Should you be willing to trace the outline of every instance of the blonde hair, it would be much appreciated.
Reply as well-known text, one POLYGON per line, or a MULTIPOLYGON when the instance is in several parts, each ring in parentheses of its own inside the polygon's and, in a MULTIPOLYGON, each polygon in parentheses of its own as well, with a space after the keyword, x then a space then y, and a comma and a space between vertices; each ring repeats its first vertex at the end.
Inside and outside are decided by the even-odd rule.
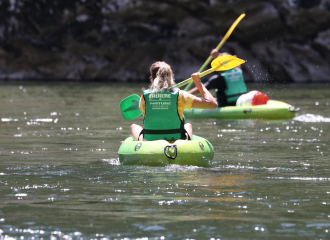
POLYGON ((152 64, 150 68, 151 77, 153 78, 153 81, 150 86, 150 90, 153 92, 161 91, 165 91, 170 87, 171 87, 175 85, 173 72, 171 68, 167 63, 158 61, 152 64))

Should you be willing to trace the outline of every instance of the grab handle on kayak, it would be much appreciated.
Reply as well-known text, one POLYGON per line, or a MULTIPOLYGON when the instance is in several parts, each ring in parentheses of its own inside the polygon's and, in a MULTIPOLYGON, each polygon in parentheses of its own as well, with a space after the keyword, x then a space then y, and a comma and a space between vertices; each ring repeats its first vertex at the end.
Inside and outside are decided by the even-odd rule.
POLYGON ((167 145, 166 147, 165 145, 164 151, 165 155, 169 158, 171 159, 175 159, 177 156, 177 146, 175 145, 167 145), (175 151, 175 156, 174 157, 169 155, 167 152, 167 149, 173 149, 174 147, 175 151))
POLYGON ((292 105, 288 107, 288 111, 292 112, 296 112, 300 110, 300 108, 292 105))

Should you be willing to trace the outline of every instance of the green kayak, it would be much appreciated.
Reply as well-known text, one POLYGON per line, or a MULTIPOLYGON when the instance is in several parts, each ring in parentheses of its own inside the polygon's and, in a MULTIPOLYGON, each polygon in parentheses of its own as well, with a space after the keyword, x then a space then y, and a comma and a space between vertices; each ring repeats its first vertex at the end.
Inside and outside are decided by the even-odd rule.
POLYGON ((190 119, 216 119, 225 120, 248 119, 259 119, 270 120, 291 119, 295 117, 295 113, 300 109, 284 102, 273 100, 269 100, 266 104, 262 105, 245 107, 231 106, 224 107, 211 110, 194 109, 188 110, 184 110, 184 114, 185 118, 190 119))
POLYGON ((129 137, 122 142, 118 152, 120 163, 126 165, 136 165, 159 166, 166 166, 172 164, 193 166, 208 167, 214 156, 214 149, 211 143, 205 139, 194 134, 192 140, 178 140, 173 143, 170 143, 164 140, 150 141, 135 141, 133 137, 129 137))

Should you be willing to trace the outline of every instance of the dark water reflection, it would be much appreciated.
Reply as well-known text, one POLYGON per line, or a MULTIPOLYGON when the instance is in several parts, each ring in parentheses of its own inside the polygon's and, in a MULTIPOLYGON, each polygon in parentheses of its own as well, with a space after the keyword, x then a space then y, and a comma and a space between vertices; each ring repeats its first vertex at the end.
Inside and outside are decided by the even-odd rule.
MULTIPOLYGON (((92 84, 3 84, 0 90, 1 130, 0 149, 0 239, 20 238, 29 239, 221 239, 328 239, 330 229, 330 190, 329 186, 330 174, 329 151, 330 94, 328 85, 295 86, 248 86, 249 90, 258 89, 267 93, 271 99, 281 100, 301 107, 295 119, 283 121, 232 121, 198 120, 192 121, 195 134, 205 137, 214 145, 216 153, 211 168, 170 166, 163 168, 119 165, 117 153, 121 141, 129 135, 129 125, 135 121, 123 121, 118 105, 121 100, 131 94, 138 93, 146 85, 92 84)), ((141 117, 134 122, 142 123, 141 117)))

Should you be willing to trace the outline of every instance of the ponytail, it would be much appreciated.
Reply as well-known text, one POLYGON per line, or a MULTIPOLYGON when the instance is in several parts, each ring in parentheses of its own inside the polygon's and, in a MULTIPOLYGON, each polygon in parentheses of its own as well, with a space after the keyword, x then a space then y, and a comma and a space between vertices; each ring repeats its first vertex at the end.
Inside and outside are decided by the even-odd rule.
POLYGON ((151 77, 154 79, 150 86, 150 89, 152 92, 165 91, 170 87, 171 87, 175 85, 173 72, 171 68, 167 63, 163 62, 154 62, 156 63, 152 64, 150 69, 151 77))

